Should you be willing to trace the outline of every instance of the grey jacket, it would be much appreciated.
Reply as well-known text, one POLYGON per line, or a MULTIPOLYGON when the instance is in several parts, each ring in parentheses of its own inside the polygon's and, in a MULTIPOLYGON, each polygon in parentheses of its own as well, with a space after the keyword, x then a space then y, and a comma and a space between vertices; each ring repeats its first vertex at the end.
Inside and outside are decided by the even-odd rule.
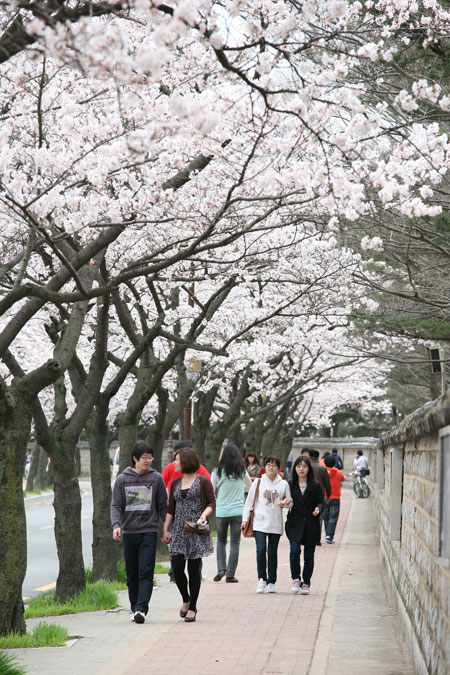
POLYGON ((160 517, 164 521, 167 509, 167 494, 162 476, 151 467, 139 475, 132 467, 128 467, 122 474, 117 477, 113 489, 111 507, 111 521, 113 529, 120 527, 124 533, 157 532, 160 517))

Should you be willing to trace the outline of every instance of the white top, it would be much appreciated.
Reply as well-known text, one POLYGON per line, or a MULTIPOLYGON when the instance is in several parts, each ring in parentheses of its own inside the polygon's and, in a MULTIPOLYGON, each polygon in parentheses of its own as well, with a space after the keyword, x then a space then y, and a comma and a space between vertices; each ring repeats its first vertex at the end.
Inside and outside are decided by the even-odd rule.
MULTIPOLYGON (((287 482, 278 475, 272 482, 266 473, 261 476, 259 490, 254 512, 253 525, 254 530, 266 533, 283 534, 283 518, 282 509, 278 506, 278 502, 286 497, 291 498, 290 488, 287 482)), ((248 494, 243 513, 242 521, 247 522, 252 505, 258 483, 258 479, 253 481, 252 485, 248 494)))
POLYGON ((362 456, 358 456, 358 458, 354 457, 354 466, 358 471, 361 469, 368 469, 368 459, 363 454, 362 456))

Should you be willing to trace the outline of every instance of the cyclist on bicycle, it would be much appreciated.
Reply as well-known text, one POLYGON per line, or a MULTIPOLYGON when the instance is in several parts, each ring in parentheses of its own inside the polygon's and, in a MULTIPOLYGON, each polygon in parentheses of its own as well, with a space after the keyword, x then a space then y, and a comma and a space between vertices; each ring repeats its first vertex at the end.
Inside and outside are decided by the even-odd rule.
POLYGON ((357 453, 354 459, 354 465, 355 469, 361 477, 365 477, 368 473, 369 465, 367 457, 364 455, 362 450, 357 450, 357 453))

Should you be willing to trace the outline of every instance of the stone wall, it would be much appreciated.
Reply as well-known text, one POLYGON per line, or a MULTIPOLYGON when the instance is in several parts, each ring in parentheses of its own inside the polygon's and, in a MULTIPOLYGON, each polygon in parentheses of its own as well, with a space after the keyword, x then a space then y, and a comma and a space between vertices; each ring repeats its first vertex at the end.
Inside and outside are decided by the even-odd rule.
POLYGON ((450 560, 440 557, 440 487, 439 474, 441 446, 440 434, 450 432, 450 428, 443 430, 450 422, 450 397, 446 395, 416 411, 399 426, 381 437, 379 445, 374 490, 379 521, 381 549, 387 566, 387 577, 396 600, 403 629, 413 656, 416 673, 431 675, 448 675, 450 668, 450 560))

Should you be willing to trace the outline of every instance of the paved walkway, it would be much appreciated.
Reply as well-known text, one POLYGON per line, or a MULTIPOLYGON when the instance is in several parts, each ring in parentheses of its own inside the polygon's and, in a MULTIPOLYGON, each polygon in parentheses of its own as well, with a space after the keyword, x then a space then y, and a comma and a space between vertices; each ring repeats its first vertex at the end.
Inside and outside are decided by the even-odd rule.
MULTIPOLYGON (((216 572, 215 554, 204 561, 204 573, 208 576, 202 585, 196 622, 188 625, 177 616, 181 601, 175 585, 168 583, 167 575, 159 575, 146 623, 142 625, 131 624, 125 591, 120 594, 123 608, 115 611, 56 617, 47 620, 68 627, 70 634, 82 636, 69 647, 51 649, 14 650, 18 659, 32 675, 223 675, 277 674, 282 675, 413 675, 409 658, 399 634, 397 616, 388 596, 375 538, 373 499, 357 500, 348 488, 343 494, 335 545, 324 545, 316 549, 316 562, 310 596, 291 595, 287 538, 280 540, 277 594, 255 594, 257 583, 254 540, 242 540, 238 572, 239 584, 213 583, 212 578, 216 572)), ((27 621, 30 628, 39 621, 35 619, 27 621)))

